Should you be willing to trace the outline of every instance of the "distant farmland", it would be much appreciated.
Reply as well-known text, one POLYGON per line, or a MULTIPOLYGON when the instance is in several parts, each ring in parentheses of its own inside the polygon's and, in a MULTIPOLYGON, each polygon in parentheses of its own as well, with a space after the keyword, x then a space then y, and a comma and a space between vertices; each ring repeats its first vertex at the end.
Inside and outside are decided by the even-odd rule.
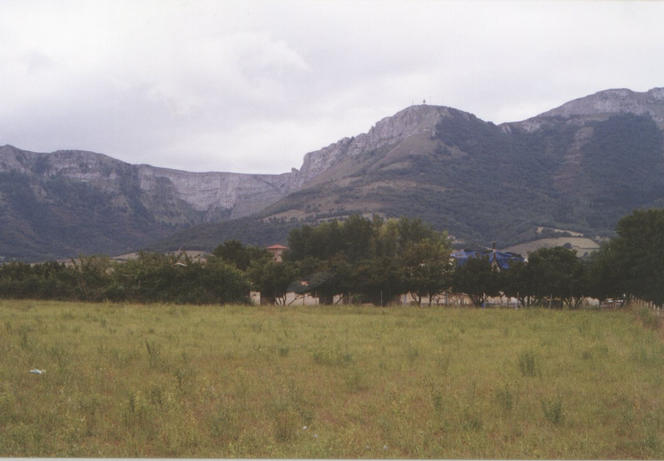
POLYGON ((196 306, 97 304, 0 300, 0 456, 168 457, 501 458, 664 458, 664 346, 656 328, 658 320, 645 311, 641 320, 631 311, 574 311, 432 308, 196 306))
POLYGON ((505 251, 514 252, 526 256, 530 253, 540 248, 547 248, 559 246, 567 246, 576 251, 577 256, 581 257, 591 253, 599 249, 600 245, 591 239, 582 237, 554 237, 550 238, 544 238, 512 246, 505 249, 505 251))

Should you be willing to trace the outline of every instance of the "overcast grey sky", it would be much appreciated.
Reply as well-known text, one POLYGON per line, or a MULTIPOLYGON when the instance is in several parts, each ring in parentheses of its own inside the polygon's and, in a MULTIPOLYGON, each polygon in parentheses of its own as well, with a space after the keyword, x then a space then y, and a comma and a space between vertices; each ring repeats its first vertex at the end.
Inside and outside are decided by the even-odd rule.
POLYGON ((639 92, 664 84, 664 2, 478 1, 256 1, 95 0, 75 1, 0 0, 0 145, 11 144, 24 149, 45 152, 71 148, 97 151, 126 161, 196 171, 223 171, 277 173, 300 167, 303 155, 343 138, 367 131, 375 122, 425 98, 427 103, 455 107, 496 123, 526 119, 572 99, 609 88, 629 88, 639 92))

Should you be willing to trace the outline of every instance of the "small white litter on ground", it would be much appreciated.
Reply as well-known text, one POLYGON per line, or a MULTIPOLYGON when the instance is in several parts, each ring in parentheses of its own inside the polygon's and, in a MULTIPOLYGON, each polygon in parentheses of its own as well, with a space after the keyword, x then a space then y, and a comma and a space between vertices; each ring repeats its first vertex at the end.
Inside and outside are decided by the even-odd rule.
POLYGON ((35 369, 37 368, 29 370, 29 373, 36 374, 40 375, 45 373, 45 370, 35 369))

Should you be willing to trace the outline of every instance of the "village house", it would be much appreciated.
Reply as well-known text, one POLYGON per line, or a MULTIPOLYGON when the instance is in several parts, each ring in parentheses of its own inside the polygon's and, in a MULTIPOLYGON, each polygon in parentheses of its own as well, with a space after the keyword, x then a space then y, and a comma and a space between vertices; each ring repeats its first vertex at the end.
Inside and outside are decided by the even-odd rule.
POLYGON ((276 244, 266 247, 266 250, 271 253, 275 262, 282 262, 283 260, 283 253, 289 248, 280 244, 276 244))

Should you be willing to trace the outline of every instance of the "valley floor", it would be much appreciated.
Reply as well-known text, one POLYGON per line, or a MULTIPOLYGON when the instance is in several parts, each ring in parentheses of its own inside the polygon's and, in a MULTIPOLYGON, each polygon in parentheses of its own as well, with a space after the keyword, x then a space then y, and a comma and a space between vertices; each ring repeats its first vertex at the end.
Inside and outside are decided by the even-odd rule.
POLYGON ((0 310, 0 456, 133 457, 484 458, 664 458, 664 344, 654 329, 646 329, 630 311, 567 311, 498 309, 330 307, 274 307, 93 304, 2 300, 0 310))

